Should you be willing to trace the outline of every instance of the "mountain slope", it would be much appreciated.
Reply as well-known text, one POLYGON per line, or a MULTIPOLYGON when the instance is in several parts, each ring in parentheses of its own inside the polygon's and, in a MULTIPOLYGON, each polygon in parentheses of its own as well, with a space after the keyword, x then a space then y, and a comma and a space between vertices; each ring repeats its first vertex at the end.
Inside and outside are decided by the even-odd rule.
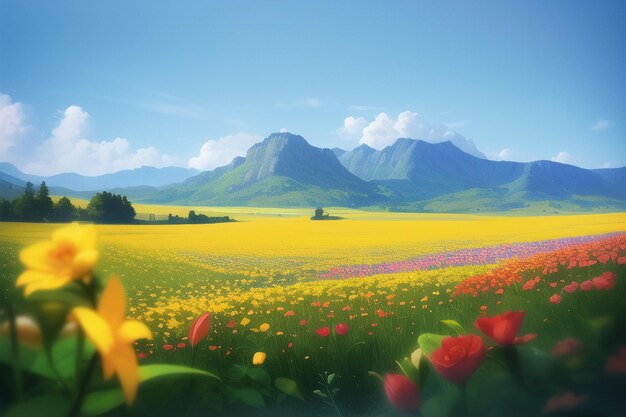
POLYGON ((228 166, 200 174, 187 180, 181 184, 161 189, 151 201, 159 202, 198 203, 213 205, 253 205, 266 206, 279 205, 296 206, 341 205, 349 206, 366 205, 385 198, 378 193, 376 186, 360 179, 343 167, 331 150, 312 147, 303 137, 287 133, 275 133, 249 149, 245 158, 237 158, 228 166))

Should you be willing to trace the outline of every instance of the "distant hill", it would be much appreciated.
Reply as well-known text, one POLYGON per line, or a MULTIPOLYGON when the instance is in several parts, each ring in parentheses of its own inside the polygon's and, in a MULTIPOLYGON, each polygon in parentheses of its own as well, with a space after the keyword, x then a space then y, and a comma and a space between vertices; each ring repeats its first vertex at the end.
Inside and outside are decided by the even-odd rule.
MULTIPOLYGON (((574 166, 550 161, 537 161, 525 163, 488 160, 468 154, 449 141, 435 144, 419 140, 401 138, 381 151, 362 145, 350 151, 318 148, 310 145, 303 137, 288 133, 275 133, 250 148, 245 157, 237 157, 228 165, 191 176, 184 168, 141 168, 98 177, 85 177, 69 174, 45 178, 53 194, 89 198, 96 192, 105 190, 125 195, 133 202, 186 205, 304 207, 332 206, 361 207, 405 211, 444 212, 526 212, 539 213, 613 211, 626 211, 626 168, 588 170, 574 166), (55 184, 70 184, 76 180, 82 185, 74 188, 55 184), (183 178, 175 181, 176 174, 183 178)), ((22 173, 10 164, 0 164, 0 196, 20 194, 27 179, 36 184, 43 178, 35 179, 22 173)))
POLYGON ((132 186, 149 186, 156 187, 180 182, 198 173, 196 170, 178 167, 170 167, 158 168, 145 166, 130 170, 124 170, 113 173, 96 176, 88 176, 72 173, 66 173, 49 176, 41 176, 26 174, 10 163, 2 162, 0 166, 0 179, 3 174, 25 183, 29 181, 36 185, 44 181, 51 187, 61 187, 77 191, 89 191, 132 186))

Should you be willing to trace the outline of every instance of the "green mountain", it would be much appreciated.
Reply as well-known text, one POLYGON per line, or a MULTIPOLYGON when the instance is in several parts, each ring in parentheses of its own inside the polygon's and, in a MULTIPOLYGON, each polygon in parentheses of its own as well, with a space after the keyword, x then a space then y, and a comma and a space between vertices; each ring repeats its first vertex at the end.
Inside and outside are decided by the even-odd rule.
POLYGON ((379 194, 376 186, 358 178, 341 165, 331 150, 312 147, 303 137, 287 133, 274 133, 261 142, 256 144, 249 149, 245 158, 237 158, 229 165, 191 177, 181 184, 161 188, 152 196, 144 200, 153 202, 218 205, 284 206, 300 206, 335 205, 352 207, 369 205, 386 198, 379 194))

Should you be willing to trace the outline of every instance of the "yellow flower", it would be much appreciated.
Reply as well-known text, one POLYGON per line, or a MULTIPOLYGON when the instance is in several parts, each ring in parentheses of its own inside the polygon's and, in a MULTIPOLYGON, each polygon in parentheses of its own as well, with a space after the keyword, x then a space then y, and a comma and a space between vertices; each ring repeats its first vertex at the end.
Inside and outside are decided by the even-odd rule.
POLYGON ((261 332, 265 332, 269 330, 270 326, 270 324, 266 323, 264 323, 259 326, 259 329, 261 332))
POLYGON ((73 223, 54 232, 51 240, 36 243, 23 249, 19 256, 22 263, 26 266, 27 270, 21 274, 16 282, 16 286, 25 286, 25 292, 26 296, 37 290, 48 290, 60 288, 73 280, 82 279, 91 272, 98 258, 98 252, 96 248, 97 232, 95 226, 91 225, 84 226, 77 223, 73 223))
POLYGON ((266 353, 262 352, 256 352, 253 357, 253 365, 262 365, 264 362, 267 356, 266 353))
POLYGON ((241 320, 240 324, 243 326, 245 326, 249 324, 251 320, 249 318, 245 317, 241 320))
POLYGON ((73 312, 90 341, 97 347, 102 359, 104 378, 108 380, 116 373, 118 377, 128 405, 134 401, 139 381, 138 363, 133 345, 136 340, 143 338, 151 339, 152 335, 147 326, 141 322, 132 320, 125 320, 125 299, 124 290, 118 278, 111 276, 101 297, 96 311, 88 308, 80 307, 74 308, 73 312))

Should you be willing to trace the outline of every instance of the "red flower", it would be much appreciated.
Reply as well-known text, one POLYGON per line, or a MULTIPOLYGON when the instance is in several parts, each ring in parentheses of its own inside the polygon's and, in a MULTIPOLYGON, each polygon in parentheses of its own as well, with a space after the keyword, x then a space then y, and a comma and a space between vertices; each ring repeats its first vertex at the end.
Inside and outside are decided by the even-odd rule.
POLYGON ((345 335, 348 331, 349 329, 347 325, 343 323, 342 323, 335 325, 335 333, 340 336, 341 336, 345 335))
POLYGON ((557 342, 552 349, 551 354, 557 357, 565 357, 574 355, 579 353, 582 351, 583 345, 581 341, 577 339, 571 337, 557 342))
POLYGON ((593 289, 593 285, 591 280, 587 280, 583 282, 580 285, 581 290, 585 291, 589 291, 593 289))
POLYGON ((183 342, 181 342, 177 344, 177 347, 180 349, 182 349, 186 347, 186 344, 183 342))
POLYGON ((504 346, 509 345, 516 345, 525 343, 533 339, 535 335, 527 335, 520 337, 516 337, 525 317, 525 313, 521 311, 517 312, 510 311, 503 314, 490 317, 485 317, 479 318, 474 322, 475 327, 485 334, 488 337, 497 343, 504 346))
POLYGON ((236 326, 236 324, 235 320, 230 320, 227 325, 228 328, 232 328, 236 326))
POLYGON ((330 329, 327 325, 316 330, 316 332, 319 336, 324 337, 328 337, 330 334, 330 329))
POLYGON ((189 329, 189 334, 188 338, 192 347, 196 346, 198 343, 208 335, 210 328, 210 313, 206 312, 195 320, 189 329))
POLYGON ((576 290, 578 286, 578 282, 574 281, 564 287, 563 290, 568 293, 574 293, 576 290))
POLYGON ((555 294, 550 297, 550 302, 554 304, 560 304, 562 300, 562 297, 560 296, 561 295, 555 294))
POLYGON ((290 311, 285 312, 284 316, 287 317, 291 317, 295 315, 295 312, 292 310, 288 310, 290 311))
POLYGON ((616 355, 613 356, 608 359, 604 370, 608 373, 619 373, 626 374, 626 346, 622 346, 616 355))
POLYGON ((386 395, 391 404, 396 408, 403 411, 411 411, 417 409, 420 404, 420 393, 416 384, 410 379, 403 375, 397 374, 386 374, 384 381, 384 386, 386 395))
POLYGON ((301 320, 300 320, 299 324, 302 326, 306 326, 308 323, 308 321, 303 319, 301 320))
POLYGON ((137 356, 139 359, 145 359, 147 356, 147 354, 142 352, 140 353, 138 353, 137 356))
POLYGON ((592 279, 592 284, 596 289, 601 290, 608 290, 612 289, 615 285, 615 274, 611 272, 605 272, 600 276, 592 279))
POLYGON ((173 345, 169 344, 164 344, 163 347, 164 350, 168 351, 173 349, 174 347, 173 345))
POLYGON ((432 352, 430 359, 434 367, 441 376, 450 381, 459 384, 466 382, 473 373, 479 368, 483 361, 485 353, 481 337, 474 335, 465 335, 467 336, 447 337, 443 339, 440 348, 432 352))

